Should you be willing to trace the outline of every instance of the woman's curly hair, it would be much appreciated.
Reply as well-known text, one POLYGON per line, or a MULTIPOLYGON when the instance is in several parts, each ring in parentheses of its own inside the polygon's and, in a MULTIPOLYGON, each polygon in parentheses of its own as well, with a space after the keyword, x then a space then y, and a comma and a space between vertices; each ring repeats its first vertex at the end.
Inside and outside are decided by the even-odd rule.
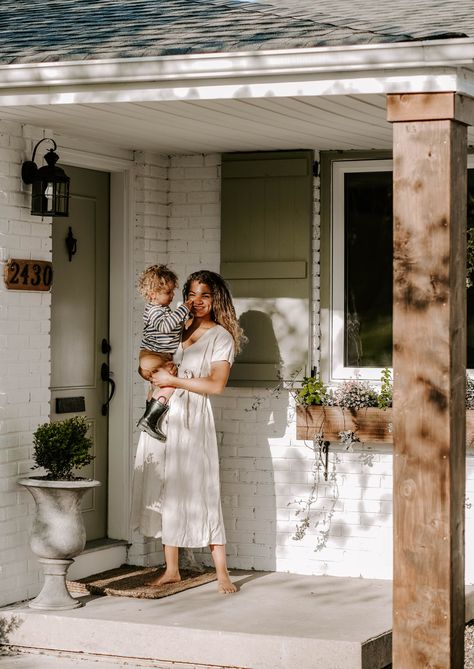
POLYGON ((212 319, 227 330, 232 336, 234 341, 236 353, 239 353, 246 340, 244 333, 238 322, 230 291, 226 282, 219 274, 208 270, 201 270, 193 273, 188 277, 183 288, 183 299, 186 300, 190 289, 191 283, 194 281, 207 285, 211 289, 213 302, 212 303, 212 319))
POLYGON ((169 285, 176 287, 178 283, 178 278, 176 274, 165 265, 153 265, 148 267, 139 275, 137 287, 141 296, 148 300, 150 296, 150 293, 156 291, 169 285))

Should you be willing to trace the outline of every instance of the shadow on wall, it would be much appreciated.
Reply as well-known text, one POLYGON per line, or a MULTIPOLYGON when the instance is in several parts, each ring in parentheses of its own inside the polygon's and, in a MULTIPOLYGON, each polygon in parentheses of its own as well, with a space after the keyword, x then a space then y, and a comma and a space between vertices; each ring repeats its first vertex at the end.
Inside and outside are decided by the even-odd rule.
POLYGON ((242 351, 239 355, 236 362, 239 364, 245 364, 254 365, 258 368, 264 366, 264 369, 270 372, 265 380, 269 384, 276 382, 281 378, 282 366, 281 354, 270 315, 260 310, 250 310, 243 313, 239 318, 239 322, 248 340, 242 351))
POLYGON ((278 382, 282 376, 288 379, 307 372, 309 332, 308 300, 288 298, 265 299, 261 298, 235 298, 235 305, 239 320, 249 341, 237 358, 231 372, 230 385, 245 387, 269 387, 278 382))

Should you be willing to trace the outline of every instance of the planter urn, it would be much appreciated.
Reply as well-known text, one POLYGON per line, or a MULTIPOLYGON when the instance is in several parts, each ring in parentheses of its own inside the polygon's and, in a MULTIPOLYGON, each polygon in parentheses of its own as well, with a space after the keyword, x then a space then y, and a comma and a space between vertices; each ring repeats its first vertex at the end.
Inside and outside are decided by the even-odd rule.
POLYGON ((86 479, 66 481, 52 480, 31 477, 20 480, 19 484, 27 488, 35 500, 36 512, 30 536, 30 545, 44 571, 44 584, 40 594, 28 604, 32 609, 53 610, 63 610, 72 609, 82 606, 81 602, 70 595, 66 585, 66 573, 74 558, 83 551, 86 541, 86 534, 81 509, 81 501, 84 495, 90 489, 101 485, 99 481, 86 479))

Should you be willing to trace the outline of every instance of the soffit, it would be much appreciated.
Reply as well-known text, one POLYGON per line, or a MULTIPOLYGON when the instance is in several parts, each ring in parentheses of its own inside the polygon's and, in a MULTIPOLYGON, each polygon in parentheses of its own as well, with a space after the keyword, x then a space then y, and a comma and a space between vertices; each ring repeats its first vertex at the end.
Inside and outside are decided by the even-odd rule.
POLYGON ((386 149, 392 146, 392 127, 386 120, 385 95, 359 96, 337 96, 274 98, 267 99, 180 101, 101 104, 83 104, 7 107, 2 108, 0 117, 50 129, 55 133, 99 141, 125 149, 173 153, 269 150, 304 148, 355 150, 386 149))
MULTIPOLYGON (((384 95, 333 95, 329 96, 230 100, 170 101, 131 103, 51 105, 14 107, 2 107, 0 118, 46 128, 57 134, 90 141, 96 141, 123 149, 152 151, 166 153, 197 153, 313 148, 321 150, 392 150, 392 125, 386 121, 386 99, 384 95)), ((469 128, 469 143, 474 145, 474 128, 469 128)))

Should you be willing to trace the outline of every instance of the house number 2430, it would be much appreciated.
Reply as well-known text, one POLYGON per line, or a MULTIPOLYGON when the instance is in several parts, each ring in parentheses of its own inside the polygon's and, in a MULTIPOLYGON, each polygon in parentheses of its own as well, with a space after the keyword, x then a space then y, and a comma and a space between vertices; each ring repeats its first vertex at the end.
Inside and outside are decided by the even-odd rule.
POLYGON ((22 259, 9 259, 5 266, 4 275, 4 279, 6 287, 11 290, 48 291, 52 283, 53 273, 51 262, 38 260, 22 259))

